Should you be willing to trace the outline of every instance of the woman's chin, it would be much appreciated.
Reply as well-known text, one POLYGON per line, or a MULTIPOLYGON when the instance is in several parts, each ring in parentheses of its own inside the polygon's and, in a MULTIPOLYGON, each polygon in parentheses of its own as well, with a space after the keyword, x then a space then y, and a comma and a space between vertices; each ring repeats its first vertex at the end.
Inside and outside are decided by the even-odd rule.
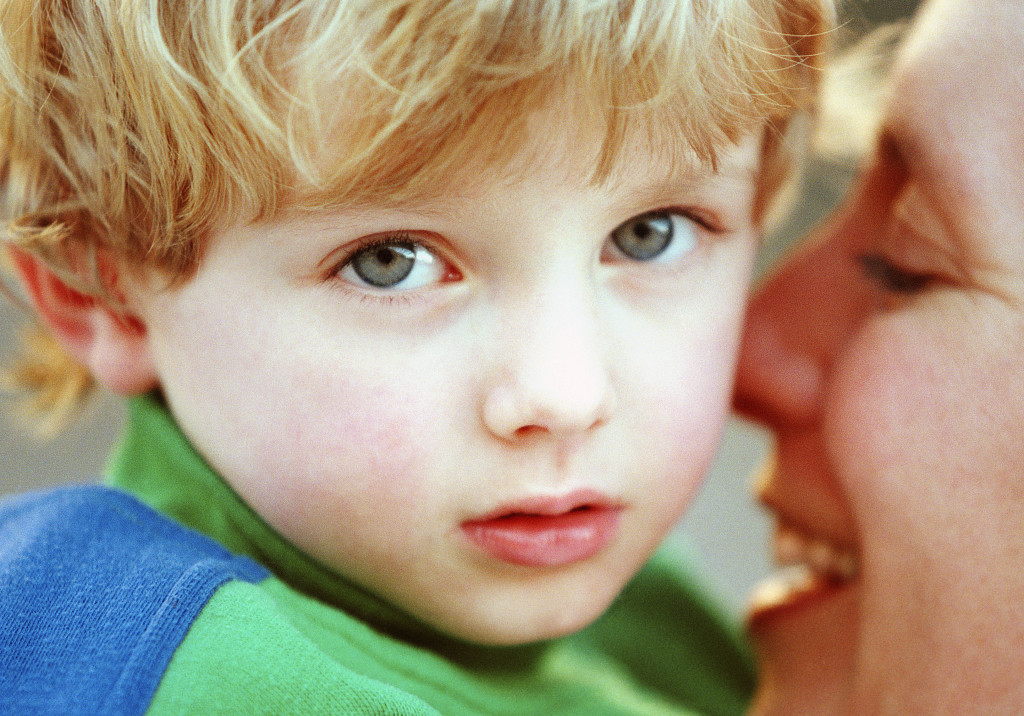
POLYGON ((750 714, 757 716, 812 716, 852 714, 850 696, 855 664, 856 638, 858 631, 857 583, 799 579, 789 575, 771 579, 759 586, 752 598, 748 619, 748 629, 754 644, 758 662, 759 685, 750 714))

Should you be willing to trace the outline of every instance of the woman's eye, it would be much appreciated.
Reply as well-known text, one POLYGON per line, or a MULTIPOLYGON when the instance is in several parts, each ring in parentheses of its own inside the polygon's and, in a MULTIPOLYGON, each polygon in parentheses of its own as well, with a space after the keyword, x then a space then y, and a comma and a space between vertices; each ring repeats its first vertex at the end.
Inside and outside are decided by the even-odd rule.
POLYGON ((693 251, 699 244, 699 226, 696 221, 682 214, 664 210, 642 214, 627 221, 612 231, 610 238, 617 253, 631 260, 646 262, 656 260, 660 262, 671 262, 681 258, 693 251))
POLYGON ((362 248, 348 258, 336 273, 339 277, 357 286, 393 290, 413 290, 445 280, 447 269, 445 262, 424 246, 411 241, 401 240, 384 240, 362 248))
POLYGON ((903 270, 880 254, 867 254, 858 257, 858 261, 865 275, 882 289, 891 293, 907 295, 918 293, 927 287, 934 280, 934 276, 903 270))

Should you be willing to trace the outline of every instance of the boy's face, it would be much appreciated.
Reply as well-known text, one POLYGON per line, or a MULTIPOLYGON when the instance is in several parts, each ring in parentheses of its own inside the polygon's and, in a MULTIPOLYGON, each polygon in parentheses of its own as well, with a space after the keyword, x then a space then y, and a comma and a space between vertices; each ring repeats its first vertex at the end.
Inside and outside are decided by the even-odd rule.
POLYGON ((409 205, 291 216, 271 223, 231 225, 214 236, 195 279, 172 291, 138 287, 135 296, 161 386, 180 425, 206 459, 273 528, 321 562, 427 623, 468 641, 508 645, 554 637, 582 628, 602 613, 682 514, 713 456, 729 398, 739 327, 757 235, 751 216, 759 143, 752 137, 722 157, 718 173, 676 161, 655 142, 633 142, 610 180, 597 187, 588 181, 601 138, 553 108, 535 118, 532 146, 524 147, 516 170, 462 178, 438 189, 439 199, 409 205))

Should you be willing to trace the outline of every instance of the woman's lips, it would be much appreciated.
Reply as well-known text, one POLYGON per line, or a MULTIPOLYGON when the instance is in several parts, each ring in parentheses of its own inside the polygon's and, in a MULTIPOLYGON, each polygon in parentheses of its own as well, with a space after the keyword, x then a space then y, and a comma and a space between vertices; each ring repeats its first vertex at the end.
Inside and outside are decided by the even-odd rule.
POLYGON ((840 546, 820 536, 813 536, 789 525, 779 524, 775 539, 775 560, 780 569, 756 586, 749 602, 748 623, 754 627, 778 614, 811 604, 834 595, 857 580, 859 569, 859 557, 853 549, 840 546))
POLYGON ((561 498, 543 498, 533 499, 500 509, 482 518, 467 521, 462 524, 463 533, 477 546, 496 559, 516 565, 534 567, 562 567, 588 559, 602 550, 612 539, 617 531, 621 507, 602 497, 577 493, 561 498))

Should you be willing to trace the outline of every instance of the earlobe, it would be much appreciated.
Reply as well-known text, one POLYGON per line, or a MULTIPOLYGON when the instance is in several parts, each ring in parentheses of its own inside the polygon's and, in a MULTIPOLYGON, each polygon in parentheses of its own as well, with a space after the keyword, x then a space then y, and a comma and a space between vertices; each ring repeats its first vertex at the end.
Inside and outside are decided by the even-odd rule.
POLYGON ((100 385, 117 394, 127 395, 145 392, 157 387, 158 381, 151 357, 145 326, 137 317, 116 310, 99 299, 72 288, 34 256, 23 251, 11 248, 9 254, 14 268, 39 318, 61 343, 70 355, 86 367, 100 385))

